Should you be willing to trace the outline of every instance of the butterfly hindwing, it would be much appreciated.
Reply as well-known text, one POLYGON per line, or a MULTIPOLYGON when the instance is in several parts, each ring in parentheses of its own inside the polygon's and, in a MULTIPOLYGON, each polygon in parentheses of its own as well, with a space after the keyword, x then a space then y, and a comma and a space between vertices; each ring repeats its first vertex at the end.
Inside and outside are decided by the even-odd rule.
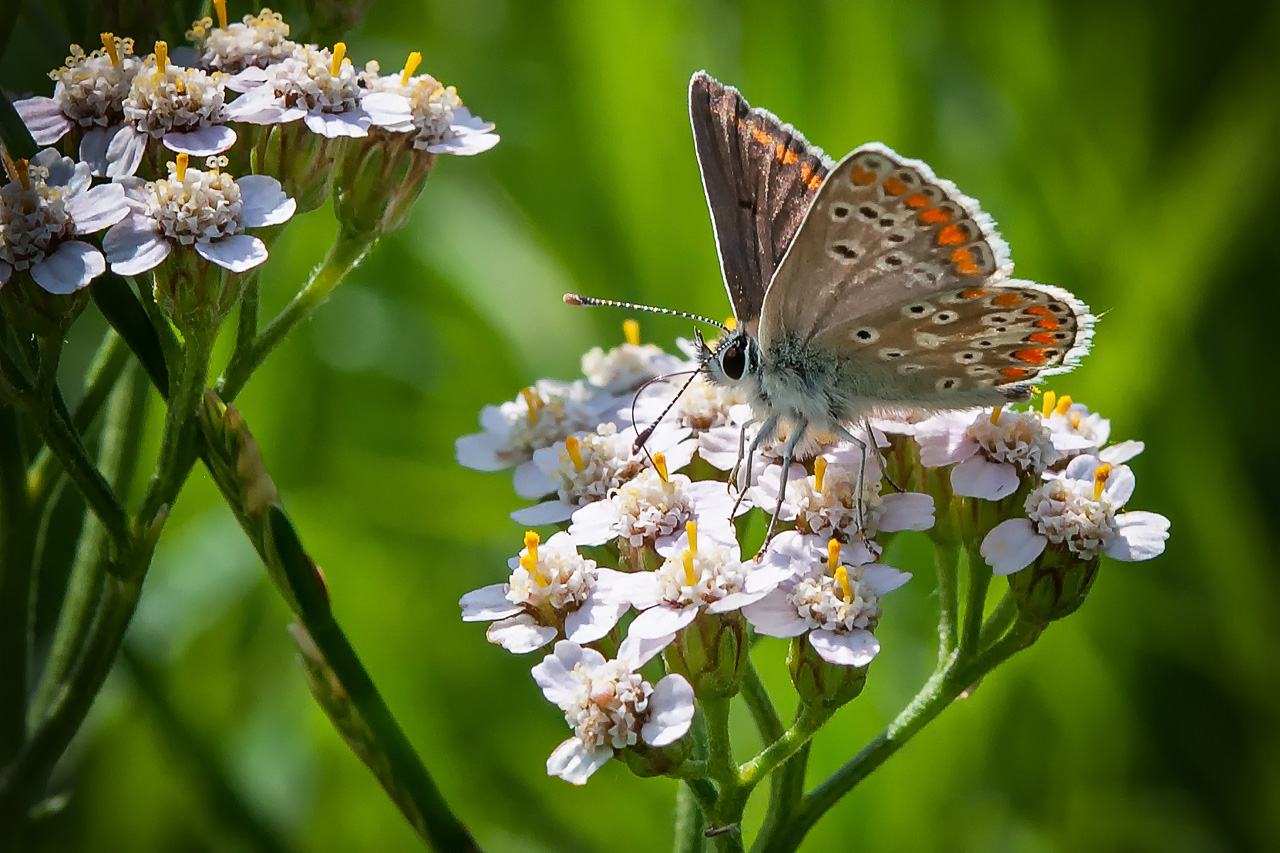
POLYGON ((690 80, 689 107, 697 157, 715 233, 723 276, 738 324, 751 325, 759 318, 767 287, 833 162, 796 131, 765 110, 753 109, 735 88, 725 86, 701 71, 690 80))

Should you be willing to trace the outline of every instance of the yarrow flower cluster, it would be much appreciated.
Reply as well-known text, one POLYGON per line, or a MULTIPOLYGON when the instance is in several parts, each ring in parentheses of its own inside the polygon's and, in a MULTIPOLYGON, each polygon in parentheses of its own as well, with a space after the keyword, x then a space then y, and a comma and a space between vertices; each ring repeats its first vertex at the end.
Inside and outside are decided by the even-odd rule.
POLYGON ((538 381, 511 401, 482 411, 483 432, 457 439, 458 462, 481 471, 515 469, 514 488, 522 497, 546 499, 511 514, 521 524, 561 526, 543 548, 521 552, 508 581, 469 593, 461 601, 464 620, 496 619, 488 638, 516 652, 560 642, 533 674, 549 699, 561 707, 574 734, 551 755, 547 772, 579 784, 619 750, 637 773, 667 772, 692 755, 689 744, 658 759, 642 729, 654 703, 637 668, 660 652, 669 678, 681 678, 680 720, 699 702, 718 702, 737 693, 752 635, 792 639, 788 668, 803 702, 826 713, 857 695, 881 647, 876 628, 892 614, 886 597, 913 577, 884 561, 884 547, 901 531, 917 531, 971 540, 998 575, 1010 574, 1010 596, 1033 618, 1058 619, 1087 595, 1092 573, 1072 586, 1072 601, 1044 606, 1045 588, 1016 581, 1018 570, 1037 564, 1053 570, 1096 562, 1102 553, 1124 560, 1151 559, 1163 550, 1168 521, 1153 513, 1118 512, 1132 494, 1133 474, 1122 464, 1143 449, 1137 441, 1108 445, 1110 423, 1081 405, 1047 392, 1041 408, 943 412, 915 420, 877 420, 858 445, 832 436, 813 438, 789 471, 782 472, 776 447, 761 448, 757 459, 739 459, 751 436, 751 411, 744 401, 699 373, 695 347, 682 346, 683 358, 640 343, 636 325, 627 323, 625 343, 609 351, 594 348, 583 360, 584 382, 538 381), (743 558, 742 533, 761 528, 777 507, 779 531, 754 558, 743 558), (533 570, 532 554, 545 554, 553 544, 566 569, 533 570), (593 558, 610 560, 617 570, 594 568, 593 558), (743 481, 726 482, 733 469, 743 481))

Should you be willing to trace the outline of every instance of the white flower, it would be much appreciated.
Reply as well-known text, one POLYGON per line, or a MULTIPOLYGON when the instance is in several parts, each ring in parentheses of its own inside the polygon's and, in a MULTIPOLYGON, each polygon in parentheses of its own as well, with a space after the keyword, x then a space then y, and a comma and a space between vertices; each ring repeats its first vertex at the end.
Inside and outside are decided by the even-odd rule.
POLYGON ((103 48, 86 55, 80 45, 72 45, 64 66, 49 73, 56 84, 52 98, 34 97, 15 102, 14 106, 38 145, 52 145, 77 125, 85 131, 80 144, 80 158, 93 164, 95 152, 105 153, 109 141, 124 120, 123 105, 135 76, 142 67, 142 61, 133 54, 134 40, 117 38, 111 33, 102 33, 103 48))
MULTIPOLYGON (((597 427, 596 432, 570 435, 563 443, 535 450, 533 454, 533 468, 524 476, 516 477, 515 490, 523 497, 533 498, 555 493, 556 499, 512 512, 513 521, 528 525, 554 524, 569 520, 577 508, 588 503, 605 499, 611 491, 637 475, 649 463, 644 453, 631 452, 638 433, 633 426, 620 434, 615 424, 609 423, 597 427)), ((688 431, 662 424, 651 434, 646 446, 651 453, 663 453, 670 471, 678 470, 691 462, 696 443, 688 438, 688 431)))
POLYGON ((43 149, 30 161, 15 161, 17 172, 0 190, 0 286, 7 282, 14 269, 28 269, 38 285, 49 293, 66 294, 84 287, 107 269, 104 258, 97 248, 72 237, 98 231, 120 221, 129 213, 123 188, 117 185, 91 186, 89 166, 61 156, 55 149, 43 149))
POLYGON ((411 76, 422 56, 414 51, 403 71, 381 76, 377 62, 369 62, 361 78, 369 90, 361 103, 376 123, 389 131, 411 133, 413 148, 433 154, 444 153, 471 155, 489 150, 499 142, 499 135, 492 133, 494 124, 472 115, 459 98, 454 87, 445 87, 429 74, 411 76))
POLYGON ((590 383, 610 393, 617 394, 633 391, 650 379, 680 370, 685 363, 676 356, 667 353, 654 344, 639 344, 627 342, 606 352, 600 347, 591 348, 582 358, 582 371, 590 383))
POLYGON ((1048 478, 1028 496, 1025 505, 1028 517, 1005 520, 991 530, 981 545, 981 554, 997 575, 1006 575, 1020 570, 1035 561, 1050 544, 1069 552, 1080 561, 1090 561, 1102 553, 1121 561, 1139 561, 1151 559, 1163 552, 1169 529, 1169 519, 1156 513, 1139 511, 1123 513, 1118 512, 1133 494, 1136 480, 1128 466, 1113 466, 1090 454, 1072 459, 1062 475, 1048 478))
POLYGON ((301 119, 309 130, 325 137, 364 137, 375 122, 360 103, 362 92, 354 66, 345 56, 345 44, 338 42, 333 52, 310 45, 296 45, 289 56, 265 68, 249 67, 228 80, 228 87, 245 93, 226 108, 230 120, 262 125, 287 123, 301 119))
POLYGON ((236 179, 213 168, 208 171, 185 167, 187 155, 179 154, 177 163, 169 163, 169 177, 144 184, 134 179, 128 183, 134 212, 106 233, 102 246, 115 273, 134 276, 158 266, 170 253, 174 243, 193 246, 201 257, 233 272, 243 272, 266 261, 267 250, 261 239, 244 233, 245 228, 280 224, 291 218, 296 203, 285 196, 277 179, 261 175, 249 175, 236 179))
POLYGON ((1074 456, 1086 452, 1096 455, 1103 461, 1113 465, 1125 463, 1140 454, 1144 448, 1144 442, 1130 440, 1107 446, 1111 430, 1111 422, 1097 413, 1091 412, 1085 404, 1074 403, 1069 395, 1058 398, 1051 392, 1046 392, 1043 409, 1047 426, 1056 434, 1061 433, 1079 437, 1089 441, 1086 447, 1066 451, 1065 456, 1074 456))
MULTIPOLYGON (((574 512, 568 532, 577 545, 599 545, 617 538, 624 540, 633 548, 652 547, 665 558, 679 552, 680 541, 688 521, 697 521, 701 538, 708 543, 725 547, 736 544, 736 531, 730 518, 735 501, 723 483, 715 481, 692 482, 687 476, 676 474, 665 476, 652 468, 648 468, 621 486, 606 500, 587 504, 574 512)), ((661 460, 661 454, 655 456, 655 463, 661 460)))
POLYGON ((727 613, 758 601, 771 591, 782 578, 779 574, 756 567, 754 562, 742 562, 737 544, 707 547, 699 545, 696 522, 689 522, 685 539, 677 544, 678 554, 669 558, 656 571, 630 574, 631 604, 643 612, 631 623, 628 636, 653 641, 663 648, 673 640, 676 633, 691 624, 702 611, 712 614, 727 613))
POLYGON ((617 751, 636 744, 640 738, 653 747, 664 747, 682 738, 688 731, 694 715, 694 695, 690 685, 682 676, 671 673, 652 686, 635 671, 644 661, 630 640, 624 643, 617 660, 606 660, 601 653, 566 640, 557 643, 553 652, 531 671, 545 697, 562 709, 574 734, 559 745, 547 761, 548 773, 580 786, 617 751))
MULTIPOLYGON (((700 374, 688 385, 666 417, 670 422, 693 431, 699 438, 699 455, 719 470, 730 470, 737 458, 740 426, 752 417, 751 411, 741 390, 715 384, 700 374)), ((642 391, 634 404, 636 423, 651 423, 657 420, 685 385, 685 381, 655 383, 642 391)))
POLYGON ((265 68, 291 55, 296 45, 288 39, 290 28, 281 15, 265 8, 257 16, 246 14, 241 22, 225 23, 225 5, 219 8, 220 26, 214 28, 212 18, 206 17, 196 21, 185 35, 199 50, 199 63, 204 69, 236 74, 249 67, 265 68))
MULTIPOLYGON (((818 538, 787 530, 775 537, 757 571, 766 572, 761 578, 783 577, 778 586, 757 602, 743 608, 743 612, 758 633, 783 639, 807 633, 809 643, 827 663, 864 668, 879 653, 880 645, 873 633, 881 614, 880 597, 903 585, 912 576, 885 565, 870 563, 848 567, 844 550, 835 539, 823 545, 818 538)), ((856 557, 865 555, 864 551, 849 549, 856 557)))
POLYGON ((460 600, 463 622, 497 620, 487 631, 488 640, 516 654, 531 652, 562 636, 576 643, 590 643, 606 635, 629 608, 629 575, 611 569, 598 567, 595 561, 580 556, 567 534, 559 532, 540 545, 537 533, 529 531, 525 537, 526 547, 509 564, 512 571, 508 582, 484 587, 464 595, 460 600))
MULTIPOLYGON (((611 421, 618 402, 615 398, 595 395, 583 382, 567 383, 540 379, 534 386, 527 387, 513 400, 497 406, 487 406, 482 409, 479 420, 484 432, 461 436, 454 444, 459 465, 479 471, 497 471, 517 466, 516 481, 523 484, 527 478, 534 482, 542 475, 532 461, 535 450, 561 444, 569 435, 595 429, 599 423, 611 421)), ((535 487, 522 487, 520 492, 526 494, 535 487)))
POLYGON ((979 410, 939 413, 916 425, 914 433, 920 448, 920 462, 927 467, 939 467, 955 464, 950 474, 953 491, 960 496, 999 500, 1017 491, 1021 474, 1038 478, 1042 472, 1061 459, 1064 452, 1089 446, 1088 439, 1067 433, 1052 432, 1038 412, 1020 412, 1001 408, 994 413, 979 410))
MULTIPOLYGON (((791 433, 791 424, 779 424, 773 437, 761 444, 749 466, 743 457, 757 436, 761 420, 753 417, 751 407, 747 405, 736 405, 731 408, 728 424, 712 427, 699 436, 699 455, 712 466, 725 471, 732 470, 736 463, 743 462, 738 470, 738 485, 744 489, 754 485, 769 463, 780 462, 791 433), (751 475, 751 483, 746 478, 748 471, 751 475)), ((809 428, 793 452, 793 460, 800 461, 811 459, 840 443, 835 434, 816 432, 809 428)))
MULTIPOLYGON (((802 532, 810 532, 824 539, 835 537, 846 543, 858 538, 859 521, 865 536, 874 537, 880 532, 930 529, 934 523, 934 505, 932 496, 914 492, 883 494, 878 453, 868 450, 865 457, 865 473, 860 490, 858 486, 858 469, 863 463, 863 450, 851 444, 841 444, 814 459, 814 475, 807 475, 802 465, 792 465, 779 517, 779 521, 797 521, 802 532)), ((771 514, 775 510, 781 476, 781 464, 774 464, 765 468, 756 484, 747 490, 747 501, 771 514)))

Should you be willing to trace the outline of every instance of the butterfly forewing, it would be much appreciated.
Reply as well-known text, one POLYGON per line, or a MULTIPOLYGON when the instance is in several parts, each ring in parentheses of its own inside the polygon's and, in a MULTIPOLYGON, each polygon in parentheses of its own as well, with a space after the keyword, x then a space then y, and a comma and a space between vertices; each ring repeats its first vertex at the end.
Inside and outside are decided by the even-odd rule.
POLYGON ((714 228, 721 268, 737 322, 746 326, 759 318, 767 287, 833 163, 818 149, 808 144, 803 136, 764 110, 752 109, 737 90, 720 83, 701 71, 690 81, 689 106, 697 157, 714 228))

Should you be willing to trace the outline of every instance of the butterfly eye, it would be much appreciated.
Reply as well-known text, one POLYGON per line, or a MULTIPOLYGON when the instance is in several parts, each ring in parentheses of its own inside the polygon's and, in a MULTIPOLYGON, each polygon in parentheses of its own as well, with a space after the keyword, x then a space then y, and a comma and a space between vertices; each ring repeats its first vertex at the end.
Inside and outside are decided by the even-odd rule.
POLYGON ((745 371, 746 361, 744 346, 741 339, 733 341, 726 349, 721 359, 721 366, 728 378, 735 381, 741 379, 745 371))

